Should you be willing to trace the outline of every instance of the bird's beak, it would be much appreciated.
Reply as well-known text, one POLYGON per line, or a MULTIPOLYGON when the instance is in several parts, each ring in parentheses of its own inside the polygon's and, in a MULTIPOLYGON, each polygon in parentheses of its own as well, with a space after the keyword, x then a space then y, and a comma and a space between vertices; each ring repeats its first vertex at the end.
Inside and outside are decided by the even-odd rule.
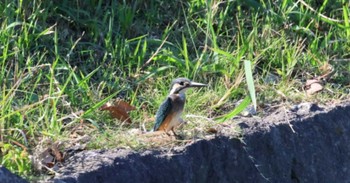
POLYGON ((207 86, 207 84, 197 83, 199 82, 194 82, 192 81, 189 86, 190 87, 203 87, 207 86))

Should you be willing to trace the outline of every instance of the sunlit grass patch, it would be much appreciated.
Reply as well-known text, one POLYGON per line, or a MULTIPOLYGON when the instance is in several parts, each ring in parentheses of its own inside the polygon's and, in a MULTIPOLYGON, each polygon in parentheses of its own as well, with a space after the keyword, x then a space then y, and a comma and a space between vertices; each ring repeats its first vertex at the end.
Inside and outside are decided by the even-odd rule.
MULTIPOLYGON (((137 150, 157 147, 151 142, 143 141, 140 135, 153 128, 155 112, 168 94, 171 80, 178 77, 187 77, 192 80, 209 84, 206 88, 189 90, 183 118, 188 122, 179 131, 186 140, 182 142, 176 141, 175 145, 189 143, 189 139, 204 138, 219 127, 216 118, 228 114, 236 114, 239 100, 256 98, 257 115, 261 115, 265 108, 307 101, 325 102, 348 99, 350 82, 349 41, 349 2, 342 0, 318 2, 309 0, 299 1, 205 1, 201 0, 165 2, 159 1, 92 1, 65 1, 8 1, 0 2, 0 79, 0 163, 15 173, 26 176, 33 175, 30 157, 45 138, 53 142, 65 141, 62 148, 70 146, 69 140, 87 135, 91 138, 85 144, 85 149, 105 148, 129 148, 137 150), (133 122, 129 124, 111 118, 106 111, 98 110, 103 104, 117 98, 121 99, 136 107, 135 111, 129 112, 133 122), (307 80, 321 78, 323 89, 317 93, 309 96, 305 94, 305 84, 307 80), (251 74, 246 75, 244 61, 250 61, 251 74), (248 92, 253 83, 256 91, 248 92)), ((231 124, 232 134, 240 133, 229 115, 221 124, 231 124)))

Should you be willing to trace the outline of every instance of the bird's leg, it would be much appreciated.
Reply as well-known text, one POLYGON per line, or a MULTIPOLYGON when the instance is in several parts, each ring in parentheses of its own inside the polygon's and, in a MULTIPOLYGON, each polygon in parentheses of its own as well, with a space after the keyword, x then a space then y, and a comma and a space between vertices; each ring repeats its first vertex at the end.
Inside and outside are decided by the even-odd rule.
POLYGON ((167 135, 171 138, 175 137, 173 138, 178 139, 179 137, 174 131, 174 129, 171 129, 172 133, 171 135, 170 131, 164 131, 166 135, 167 135))
POLYGON ((172 130, 171 130, 173 133, 175 138, 181 140, 185 139, 184 138, 183 136, 179 135, 176 133, 175 133, 174 129, 176 128, 172 128, 172 130))
POLYGON ((174 128, 173 127, 171 130, 176 138, 177 137, 179 136, 175 133, 174 128))
POLYGON ((181 118, 179 118, 179 123, 177 127, 178 129, 182 129, 184 125, 184 124, 188 123, 181 118))
POLYGON ((165 131, 165 135, 166 134, 169 136, 171 136, 170 132, 169 134, 168 131, 165 131))
POLYGON ((173 129, 172 127, 171 132, 174 134, 171 134, 169 133, 170 131, 165 131, 165 133, 169 136, 176 136, 174 137, 179 136, 175 133, 174 128, 173 129))
POLYGON ((176 133, 175 132, 175 128, 178 129, 180 128, 181 129, 186 122, 181 118, 177 119, 179 120, 179 122, 176 127, 175 125, 171 130, 176 138, 180 139, 184 138, 182 137, 176 133))

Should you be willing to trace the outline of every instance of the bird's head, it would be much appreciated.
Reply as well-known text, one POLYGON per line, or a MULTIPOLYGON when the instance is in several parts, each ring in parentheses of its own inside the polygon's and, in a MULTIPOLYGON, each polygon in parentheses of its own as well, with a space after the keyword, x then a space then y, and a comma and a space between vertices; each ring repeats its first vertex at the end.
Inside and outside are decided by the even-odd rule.
POLYGON ((199 83, 188 80, 190 79, 184 78, 177 78, 172 81, 170 94, 173 94, 184 93, 188 88, 193 87, 203 87, 208 85, 200 83, 199 83))

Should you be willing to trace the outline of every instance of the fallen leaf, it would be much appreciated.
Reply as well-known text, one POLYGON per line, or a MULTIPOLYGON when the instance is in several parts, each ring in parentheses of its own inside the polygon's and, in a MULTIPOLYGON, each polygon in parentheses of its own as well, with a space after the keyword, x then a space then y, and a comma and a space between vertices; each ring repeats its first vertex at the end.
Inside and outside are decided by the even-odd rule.
POLYGON ((311 95, 316 93, 322 90, 323 89, 323 85, 322 85, 320 80, 316 79, 311 79, 313 80, 307 80, 305 86, 306 93, 307 95, 311 95))
POLYGON ((42 164, 50 168, 54 165, 54 158, 50 152, 48 151, 51 149, 46 149, 45 151, 40 154, 40 156, 41 164, 42 164))
POLYGON ((218 133, 218 130, 214 128, 208 128, 207 131, 209 133, 214 134, 218 133))
POLYGON ((122 100, 118 100, 113 104, 116 106, 118 106, 118 108, 122 109, 127 112, 129 112, 136 109, 134 106, 132 106, 128 103, 122 100))
POLYGON ((131 123, 132 122, 128 113, 129 112, 136 109, 135 107, 130 105, 130 104, 126 102, 121 100, 117 100, 113 105, 109 103, 106 104, 101 107, 100 110, 105 110, 109 111, 112 117, 117 119, 121 121, 126 121, 129 123, 131 123))
POLYGON ((51 168, 58 162, 62 162, 64 161, 64 157, 62 152, 58 149, 61 149, 63 145, 63 144, 59 142, 56 142, 51 145, 43 150, 39 155, 38 157, 40 161, 40 165, 36 165, 39 167, 42 165, 46 165, 44 166, 51 168))
POLYGON ((59 162, 63 162, 64 159, 63 154, 59 149, 59 146, 62 145, 58 143, 54 143, 51 148, 51 152, 53 156, 54 156, 56 161, 59 162))
POLYGON ((49 168, 50 168, 54 167, 55 163, 53 162, 49 162, 45 165, 49 168))

